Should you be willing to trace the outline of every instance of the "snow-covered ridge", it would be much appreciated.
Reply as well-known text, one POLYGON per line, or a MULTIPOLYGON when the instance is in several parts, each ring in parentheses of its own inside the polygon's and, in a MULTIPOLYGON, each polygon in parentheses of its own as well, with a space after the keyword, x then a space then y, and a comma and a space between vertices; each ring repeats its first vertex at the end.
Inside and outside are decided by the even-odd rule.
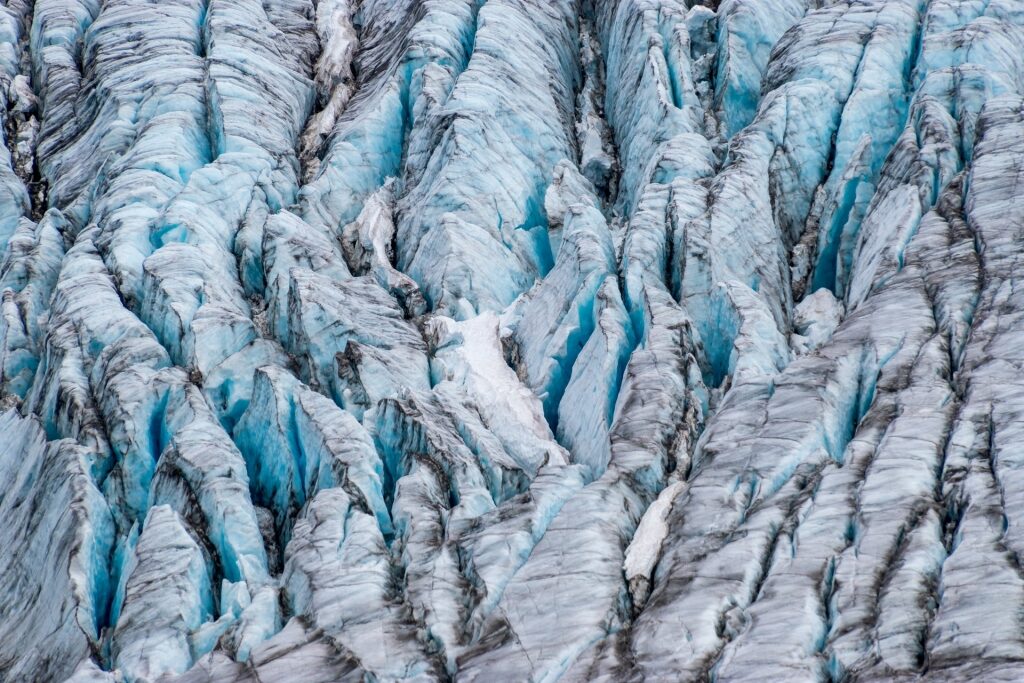
POLYGON ((180 682, 303 681, 1018 681, 1024 669, 1024 259, 1024 2, 1014 0, 7 0, 0 8, 0 596, 0 681, 180 682))

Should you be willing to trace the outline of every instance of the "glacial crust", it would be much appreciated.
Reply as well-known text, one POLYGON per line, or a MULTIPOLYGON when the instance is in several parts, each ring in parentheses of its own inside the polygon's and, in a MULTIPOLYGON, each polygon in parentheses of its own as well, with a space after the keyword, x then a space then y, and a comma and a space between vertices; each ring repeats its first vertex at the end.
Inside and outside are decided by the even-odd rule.
POLYGON ((1018 681, 1024 676, 1024 4, 1018 0, 503 0, 6 0, 0 8, 0 600, 0 681, 241 683, 279 681, 1018 681))

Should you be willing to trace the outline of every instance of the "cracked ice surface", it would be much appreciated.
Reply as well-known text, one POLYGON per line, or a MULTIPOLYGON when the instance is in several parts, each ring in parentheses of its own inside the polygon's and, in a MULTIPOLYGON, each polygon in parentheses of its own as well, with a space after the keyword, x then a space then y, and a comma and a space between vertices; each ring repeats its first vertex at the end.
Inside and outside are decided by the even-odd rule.
POLYGON ((239 683, 245 681, 1016 681, 1024 679, 1024 153, 1024 4, 1019 0, 347 0, 5 0, 0 5, 0 587, 0 681, 239 683))

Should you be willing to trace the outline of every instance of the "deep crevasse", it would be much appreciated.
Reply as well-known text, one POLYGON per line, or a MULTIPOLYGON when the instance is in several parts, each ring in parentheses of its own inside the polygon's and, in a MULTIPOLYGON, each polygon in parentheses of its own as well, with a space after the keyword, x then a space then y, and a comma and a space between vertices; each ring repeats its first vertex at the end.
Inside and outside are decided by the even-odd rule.
POLYGON ((9 0, 0 10, 0 290, 0 508, 6 521, 0 551, 0 680, 153 681, 1016 680, 1024 675, 1021 448, 1024 443, 1019 256, 1024 220, 1024 10, 1018 0, 202 0, 157 4, 139 0, 9 0))

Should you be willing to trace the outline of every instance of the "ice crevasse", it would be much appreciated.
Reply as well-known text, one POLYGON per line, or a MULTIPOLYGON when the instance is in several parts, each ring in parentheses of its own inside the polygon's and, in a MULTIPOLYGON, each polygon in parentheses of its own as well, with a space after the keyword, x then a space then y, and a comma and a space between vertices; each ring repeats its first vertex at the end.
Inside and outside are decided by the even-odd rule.
POLYGON ((0 680, 100 683, 327 681, 1020 681, 1024 675, 1024 2, 1016 0, 7 0, 0 4, 0 658, 0 680))

